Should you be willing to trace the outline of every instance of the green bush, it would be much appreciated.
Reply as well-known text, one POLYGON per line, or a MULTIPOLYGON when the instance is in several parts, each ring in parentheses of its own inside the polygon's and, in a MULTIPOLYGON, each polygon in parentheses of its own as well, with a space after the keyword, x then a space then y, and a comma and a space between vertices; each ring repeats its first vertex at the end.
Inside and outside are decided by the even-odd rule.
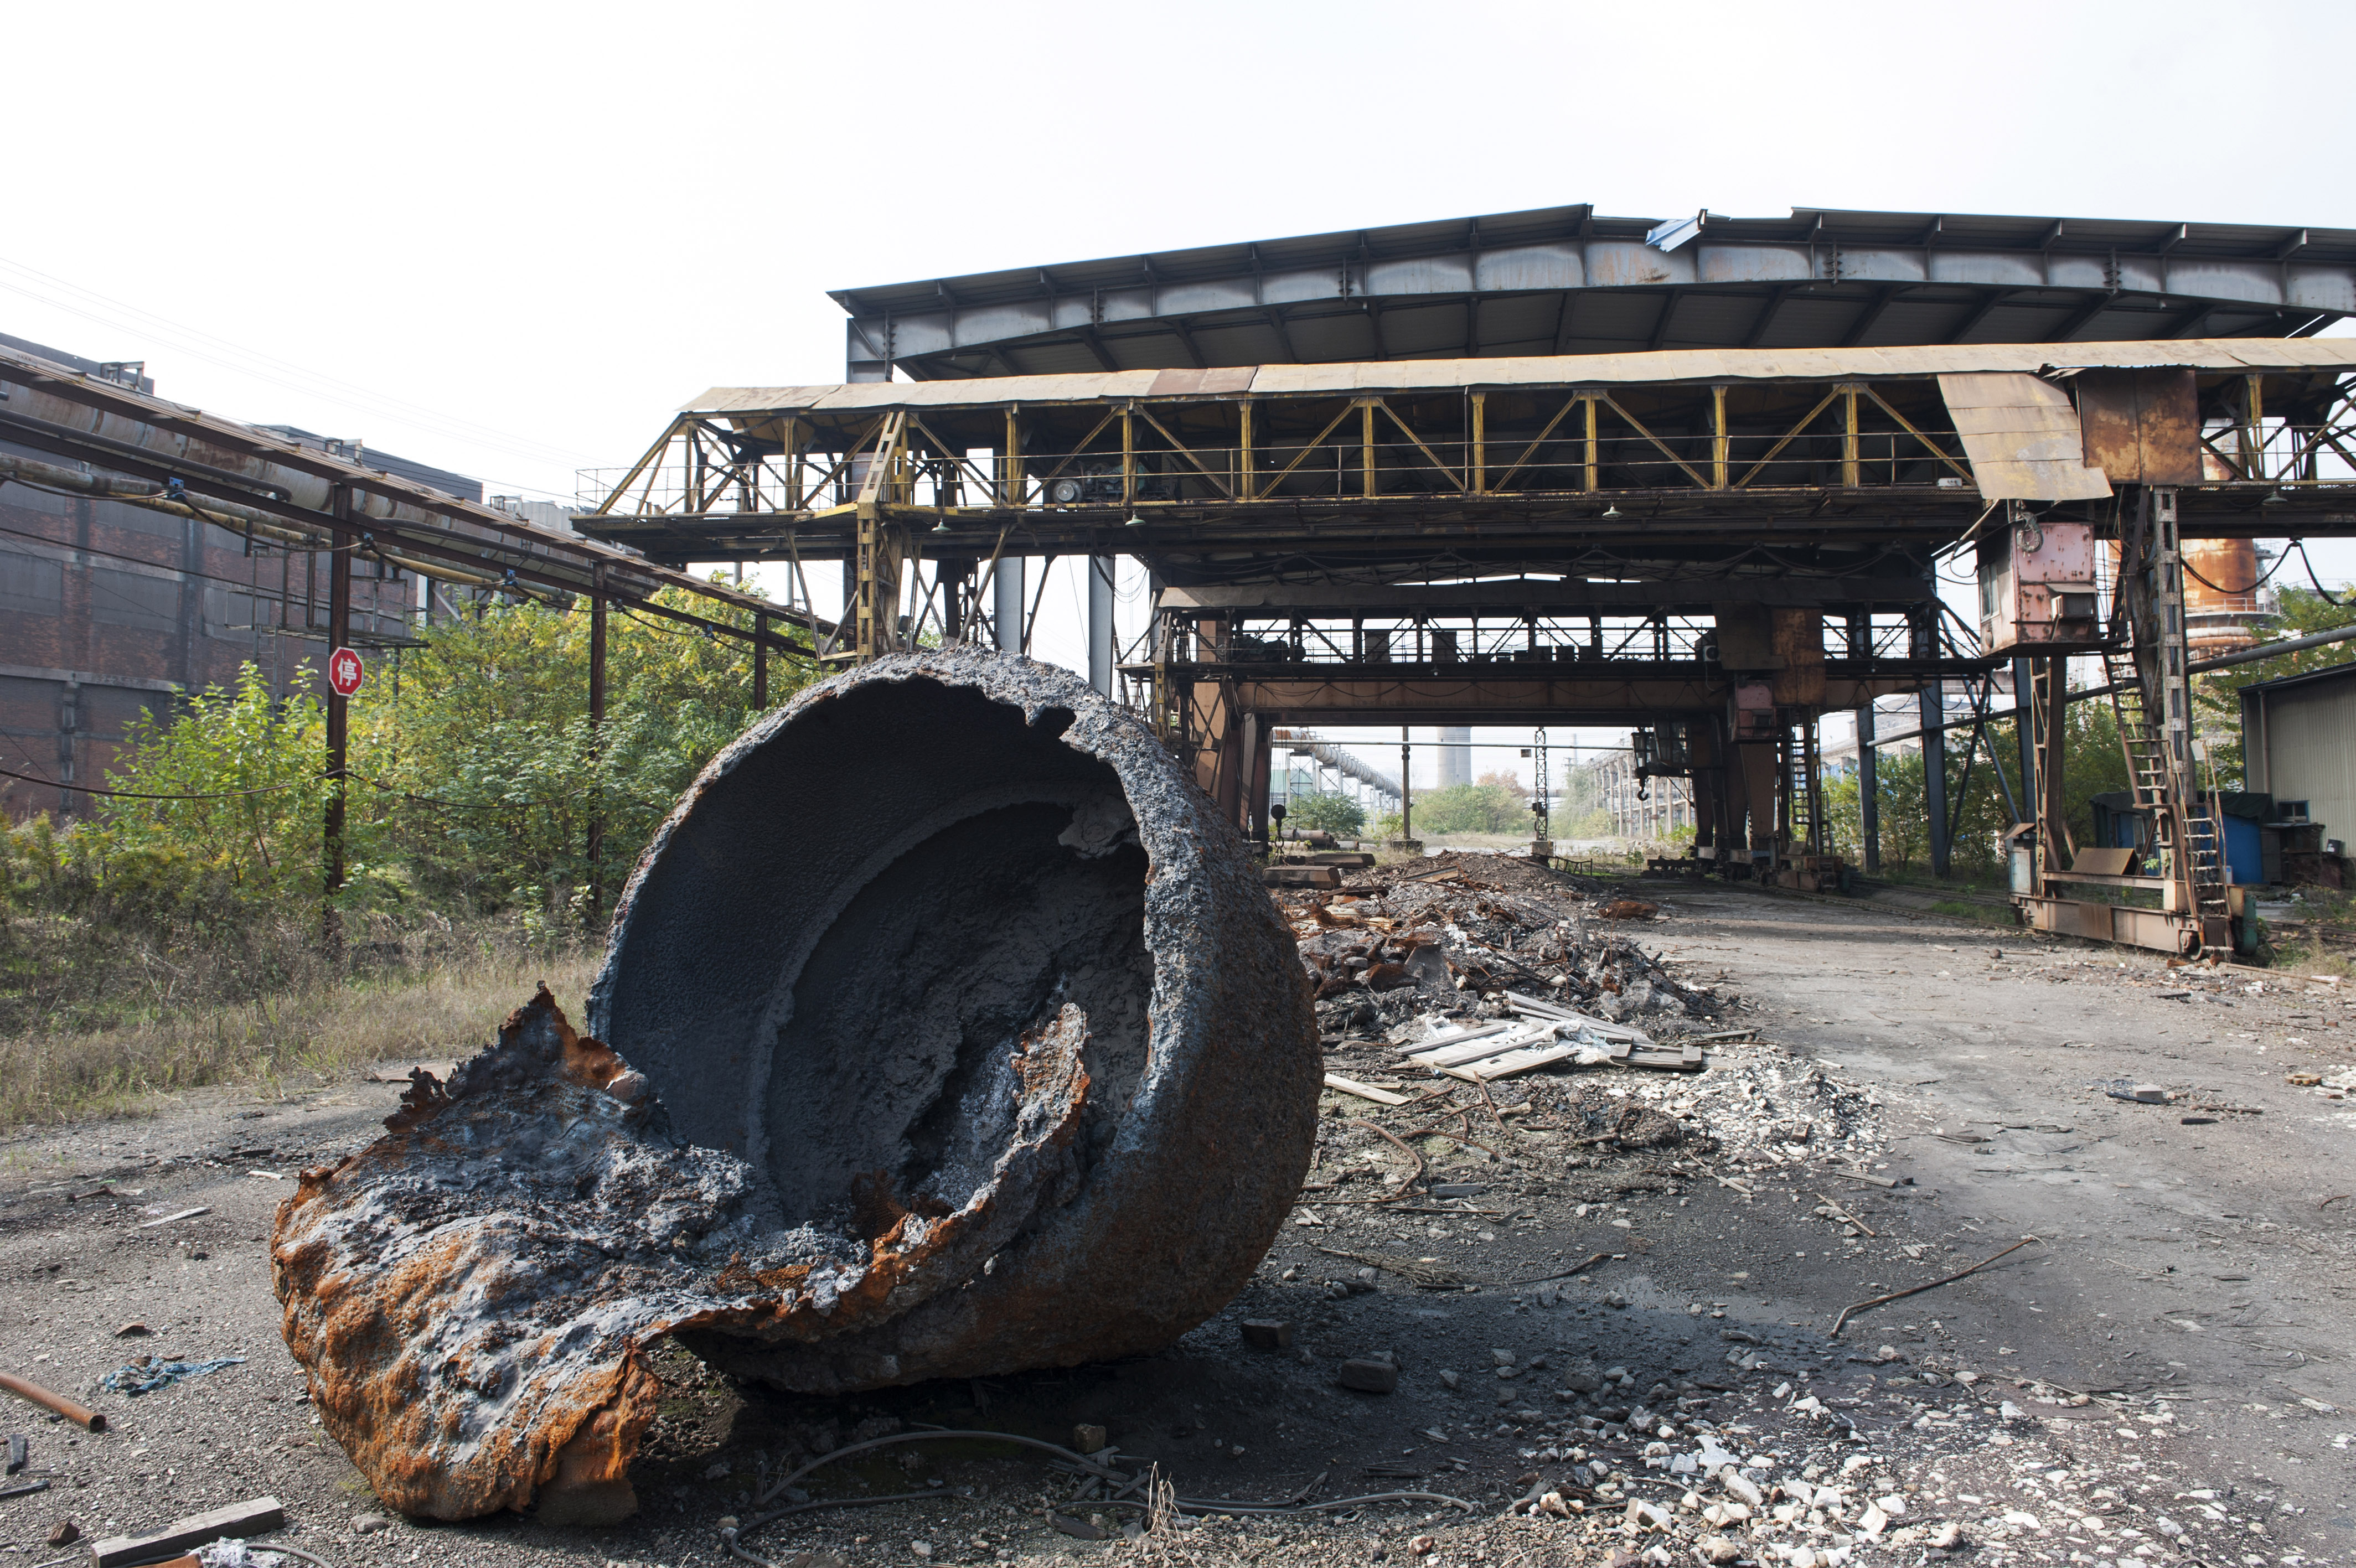
POLYGON ((1306 793, 1294 795, 1287 805, 1286 827, 1290 829, 1327 831, 1355 836, 1363 830, 1366 818, 1364 807, 1348 796, 1333 793, 1306 793))

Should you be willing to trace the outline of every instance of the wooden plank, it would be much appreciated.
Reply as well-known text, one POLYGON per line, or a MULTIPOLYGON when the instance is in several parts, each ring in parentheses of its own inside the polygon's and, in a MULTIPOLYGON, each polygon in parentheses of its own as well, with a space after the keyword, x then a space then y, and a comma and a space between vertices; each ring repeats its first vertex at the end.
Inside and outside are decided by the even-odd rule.
POLYGON ((1538 1017, 1583 1026, 1605 1040, 1651 1043, 1651 1037, 1641 1030, 1594 1018, 1556 1003, 1509 991, 1505 999, 1518 1010, 1538 1017))
POLYGON ((1407 1104, 1408 1097, 1328 1072, 1323 1078, 1325 1086, 1382 1105, 1394 1106, 1407 1104))
POLYGON ((1702 1047, 1693 1044, 1660 1046, 1647 1042, 1641 1047, 1617 1043, 1611 1049, 1614 1065, 1646 1069, 1693 1072, 1701 1070, 1707 1065, 1702 1047))
POLYGON ((1527 1046, 1551 1033, 1551 1029, 1529 1028, 1464 1044, 1454 1044, 1416 1052, 1409 1059, 1424 1067, 1446 1069, 1478 1061, 1527 1046))
POLYGON ((1468 1082, 1491 1081, 1521 1073, 1574 1056, 1578 1048, 1565 1041, 1548 1045, 1529 1047, 1464 1065, 1447 1067, 1440 1070, 1447 1075, 1468 1082))
POLYGON ((1341 870, 1337 868, 1320 866, 1278 866, 1262 868, 1263 885, 1279 888, 1338 889, 1342 884, 1341 870))
POLYGON ((1509 1020, 1501 1020, 1462 1029, 1402 1047, 1402 1053, 1410 1056, 1504 1033, 1518 1026, 1509 1020))
POLYGON ((88 1551, 91 1568, 128 1568, 134 1564, 154 1563, 165 1552, 186 1552, 222 1539, 250 1537, 283 1528, 286 1521, 283 1506, 275 1497, 264 1497, 182 1520, 155 1533, 140 1537, 117 1537, 92 1543, 88 1551))

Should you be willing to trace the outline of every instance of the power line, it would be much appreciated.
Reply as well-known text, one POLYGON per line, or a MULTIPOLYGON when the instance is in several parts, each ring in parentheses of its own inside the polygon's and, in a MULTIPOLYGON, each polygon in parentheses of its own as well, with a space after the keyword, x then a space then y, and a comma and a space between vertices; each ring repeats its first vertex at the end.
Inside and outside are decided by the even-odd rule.
POLYGON ((113 330, 148 336, 178 353, 278 386, 340 404, 359 412, 405 421, 426 432, 491 446, 530 460, 576 467, 595 462, 593 456, 450 415, 323 374, 96 293, 2 256, 0 268, 129 315, 128 323, 16 282, 0 279, 0 288, 113 330), (174 341, 167 332, 197 341, 174 341))

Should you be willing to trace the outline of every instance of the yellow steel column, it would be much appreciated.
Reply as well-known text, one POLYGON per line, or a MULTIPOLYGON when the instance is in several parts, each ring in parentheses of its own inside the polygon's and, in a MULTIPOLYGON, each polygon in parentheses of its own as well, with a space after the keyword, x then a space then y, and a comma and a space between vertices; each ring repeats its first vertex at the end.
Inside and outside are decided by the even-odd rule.
POLYGON ((1472 415, 1471 489, 1473 494, 1485 494, 1485 392, 1472 393, 1472 415))
POLYGON ((2245 377, 2245 416, 2237 433, 2238 454, 2244 479, 2254 480, 2263 479, 2263 406, 2262 376, 2248 373, 2245 377))
POLYGON ((863 500, 857 505, 855 580, 854 648, 859 663, 870 662, 885 651, 881 639, 878 613, 878 585, 881 525, 876 506, 863 500))
POLYGON ((1006 507, 1021 507, 1023 492, 1022 464, 1017 405, 1009 405, 1005 412, 1005 432, 1000 468, 1001 482, 1000 504, 1006 507))
POLYGON ((1135 476, 1133 427, 1133 404, 1124 403, 1120 417, 1122 442, 1122 497, 1124 505, 1133 505, 1135 497, 1135 476))
POLYGON ((1375 439, 1375 404, 1373 399, 1361 400, 1362 423, 1363 495, 1370 498, 1376 495, 1375 439))
POLYGON ((785 421, 783 461, 787 481, 785 502, 787 510, 799 510, 803 504, 803 493, 800 471, 800 420, 789 416, 785 421))
POLYGON ((1600 487, 1600 445, 1598 431, 1598 400, 1593 394, 1585 395, 1585 444, 1584 489, 1592 493, 1600 487))
POLYGON ((1843 444, 1842 483, 1845 487, 1858 487, 1860 482, 1859 446, 1859 394, 1855 385, 1849 385, 1843 388, 1845 410, 1845 426, 1843 444))
POLYGON ((1726 409, 1727 388, 1720 384, 1713 387, 1713 487, 1721 490, 1728 488, 1730 447, 1726 409))
POLYGON ((1252 419, 1253 403, 1251 398, 1246 397, 1238 404, 1240 433, 1239 464, 1236 490, 1238 498, 1245 500, 1257 500, 1254 468, 1252 419))

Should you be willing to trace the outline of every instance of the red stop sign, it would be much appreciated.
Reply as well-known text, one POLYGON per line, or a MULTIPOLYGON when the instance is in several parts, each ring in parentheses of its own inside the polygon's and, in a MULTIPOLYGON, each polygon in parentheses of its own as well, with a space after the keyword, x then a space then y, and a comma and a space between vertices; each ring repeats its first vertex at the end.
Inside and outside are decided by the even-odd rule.
POLYGON ((348 647, 337 647, 330 656, 327 667, 327 679, 332 690, 339 697, 349 698, 360 688, 365 677, 363 662, 356 651, 348 647))

